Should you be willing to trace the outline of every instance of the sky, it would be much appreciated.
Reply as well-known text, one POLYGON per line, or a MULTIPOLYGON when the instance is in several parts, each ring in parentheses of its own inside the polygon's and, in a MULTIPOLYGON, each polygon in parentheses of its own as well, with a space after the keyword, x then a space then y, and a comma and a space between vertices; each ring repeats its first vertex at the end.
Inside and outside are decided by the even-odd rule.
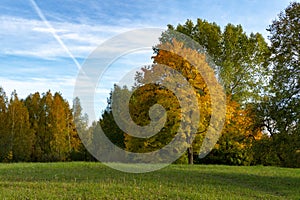
MULTIPOLYGON (((79 72, 86 60, 93 51, 107 41, 123 33, 141 28, 159 28, 166 29, 167 24, 176 25, 190 19, 195 22, 197 18, 205 19, 210 22, 215 22, 222 27, 229 23, 242 25, 246 33, 261 32, 266 39, 269 33, 265 30, 277 16, 282 11, 289 5, 289 0, 209 0, 150 0, 146 1, 138 0, 88 0, 84 1, 80 0, 1 0, 0 7, 0 85, 6 92, 8 97, 14 89, 20 98, 25 98, 30 94, 37 92, 43 93, 48 91, 59 92, 71 103, 74 96, 74 89, 79 72)), ((133 68, 142 66, 151 63, 152 50, 149 48, 127 54, 115 60, 102 77, 102 81, 98 83, 95 99, 96 115, 100 115, 106 104, 107 98, 114 83, 118 82, 124 75, 133 68)))

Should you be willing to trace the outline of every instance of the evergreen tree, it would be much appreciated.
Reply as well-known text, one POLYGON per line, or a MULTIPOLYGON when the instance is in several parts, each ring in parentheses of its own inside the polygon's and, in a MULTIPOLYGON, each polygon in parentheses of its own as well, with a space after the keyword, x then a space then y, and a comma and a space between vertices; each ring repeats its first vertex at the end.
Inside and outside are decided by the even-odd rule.
POLYGON ((32 153, 32 149, 34 142, 34 135, 32 130, 30 127, 29 115, 28 111, 23 102, 19 100, 19 99, 15 90, 12 94, 8 107, 8 111, 7 115, 8 119, 8 141, 7 146, 8 146, 12 161, 29 161, 32 153))

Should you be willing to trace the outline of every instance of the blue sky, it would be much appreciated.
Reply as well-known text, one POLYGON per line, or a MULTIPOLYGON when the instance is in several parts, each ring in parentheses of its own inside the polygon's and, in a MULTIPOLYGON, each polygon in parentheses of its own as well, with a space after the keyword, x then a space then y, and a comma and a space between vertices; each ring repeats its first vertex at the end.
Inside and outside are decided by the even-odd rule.
MULTIPOLYGON (((230 0, 226 1, 220 0, 189 0, 185 1, 159 0, 146 1, 136 0, 113 1, 105 0, 98 1, 94 0, 53 0, 49 1, 41 0, 2 0, 0 4, 0 40, 1 44, 0 55, 0 84, 8 95, 15 89, 20 97, 24 98, 31 93, 38 91, 42 93, 48 90, 61 92, 68 101, 72 101, 75 81, 80 67, 91 52, 98 46, 108 39, 121 33, 139 28, 157 27, 165 29, 167 24, 173 24, 184 23, 188 18, 194 21, 198 18, 206 19, 211 22, 215 22, 222 27, 228 23, 241 24, 247 33, 259 32, 268 37, 266 29, 273 19, 288 6, 289 0, 276 1, 272 0, 230 0), (47 21, 43 20, 38 11, 44 16, 47 21), (54 30, 57 39, 53 34, 54 30)), ((140 66, 144 63, 149 63, 150 50, 140 58, 135 60, 133 55, 126 56, 115 63, 113 68, 105 74, 106 82, 99 88, 97 97, 99 106, 95 105, 99 111, 104 107, 109 92, 113 85, 130 67, 135 65, 140 66)))

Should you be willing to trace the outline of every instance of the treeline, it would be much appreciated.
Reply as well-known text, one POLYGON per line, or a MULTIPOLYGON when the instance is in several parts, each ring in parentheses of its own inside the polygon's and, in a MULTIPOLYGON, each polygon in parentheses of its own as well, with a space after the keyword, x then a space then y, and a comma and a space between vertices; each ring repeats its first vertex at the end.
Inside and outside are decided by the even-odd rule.
MULTIPOLYGON (((270 44, 269 46, 260 33, 246 34, 241 25, 227 24, 223 30, 217 24, 198 19, 195 23, 190 20, 176 26, 168 25, 168 30, 162 34, 160 41, 154 48, 153 65, 142 67, 142 71, 136 74, 134 88, 129 88, 115 85, 108 99, 108 104, 100 119, 89 126, 88 117, 83 114, 79 98, 74 99, 72 108, 59 92, 53 95, 50 91, 42 94, 36 93, 20 100, 14 91, 9 99, 0 87, 0 162, 94 160, 86 148, 92 151, 95 156, 102 155, 101 147, 108 149, 106 156, 108 161, 127 157, 114 151, 111 145, 106 147, 100 145, 99 139, 100 127, 113 144, 128 152, 147 153, 162 149, 171 142, 174 142, 171 151, 175 154, 185 147, 185 153, 174 163, 205 163, 239 165, 255 165, 259 164, 292 167, 300 167, 300 66, 299 62, 300 38, 300 3, 294 2, 289 5, 268 28, 270 44), (132 135, 132 129, 124 130, 116 120, 116 116, 126 127, 131 127, 130 118, 141 127, 150 126, 153 121, 160 123, 160 120, 165 119, 164 125, 155 135, 143 138, 132 135), (217 133, 218 120, 222 121, 222 105, 218 105, 213 109, 213 99, 223 99, 214 78, 223 86, 226 99, 226 104, 224 124, 220 137, 217 133), (203 141, 213 140, 217 135, 219 139, 211 152, 202 159, 197 156, 204 152, 203 141), (199 43, 201 47, 195 45, 176 33, 181 33, 199 43), (191 138, 195 125, 191 119, 197 119, 197 128, 195 138, 191 138), (162 105, 167 113, 165 118, 160 107, 152 108, 156 104, 162 105), (180 74, 167 72, 161 65, 166 66, 180 74), (215 128, 216 136, 206 137, 209 130, 213 133, 215 128), (188 92, 188 84, 194 92, 188 92), (200 111, 200 119, 194 118, 200 111), (130 97, 129 105, 126 98, 130 97), (128 108, 130 115, 125 112, 128 108), (170 89, 170 85, 177 86, 170 89)), ((158 151, 156 156, 131 157, 131 162, 141 158, 145 162, 163 161, 170 152, 158 151)))
MULTIPOLYGON (((76 118, 82 120, 83 116, 77 111, 81 111, 77 102, 77 110, 71 109, 69 103, 62 97, 60 93, 55 93, 54 95, 49 91, 41 95, 38 92, 30 95, 24 99, 20 99, 15 91, 12 93, 9 99, 3 89, 0 86, 0 162, 5 162, 36 161, 40 162, 78 160, 88 160, 92 159, 85 149, 77 133, 75 122, 76 118)), ((85 128, 88 132, 87 122, 85 128)), ((79 101, 77 98, 74 102, 79 101)))

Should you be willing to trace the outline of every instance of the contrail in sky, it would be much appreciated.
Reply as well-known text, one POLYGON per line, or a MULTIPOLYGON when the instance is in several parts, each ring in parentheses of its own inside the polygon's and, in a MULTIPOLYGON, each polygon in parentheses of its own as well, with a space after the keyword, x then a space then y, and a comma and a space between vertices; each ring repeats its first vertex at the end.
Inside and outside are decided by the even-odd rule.
POLYGON ((81 70, 81 66, 74 56, 67 47, 61 39, 57 34, 55 29, 53 28, 44 15, 34 0, 30 0, 35 10, 39 16, 43 21, 45 24, 50 30, 53 36, 61 46, 67 53, 74 62, 79 70, 81 70))

